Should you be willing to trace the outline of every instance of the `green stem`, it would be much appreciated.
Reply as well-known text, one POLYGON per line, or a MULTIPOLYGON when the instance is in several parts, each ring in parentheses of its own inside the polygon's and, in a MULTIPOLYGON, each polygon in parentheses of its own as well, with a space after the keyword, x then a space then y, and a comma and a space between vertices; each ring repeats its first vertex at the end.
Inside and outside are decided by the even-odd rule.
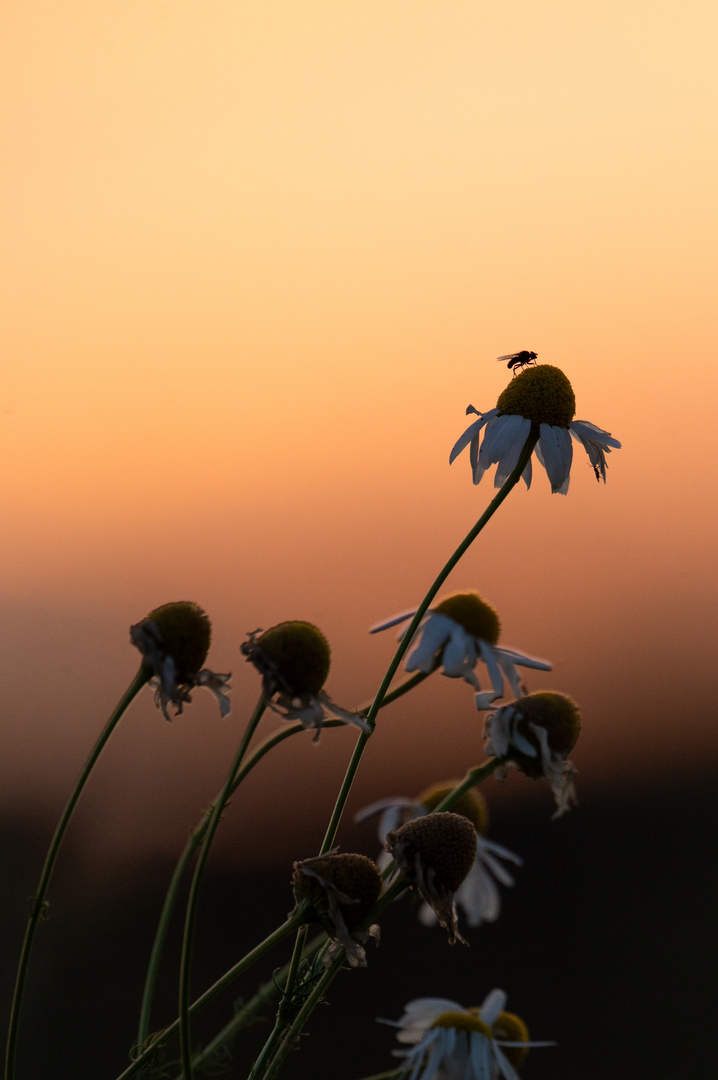
POLYGON ((260 1054, 256 1060, 249 1075, 249 1080, 254 1080, 261 1075, 266 1063, 270 1060, 283 1031, 287 1025, 287 1021, 291 998, 295 985, 301 959, 302 959, 307 930, 306 925, 299 928, 297 933, 286 982, 283 992, 283 996, 278 1009, 274 1027, 260 1054))
POLYGON ((344 955, 342 951, 323 974, 299 1011, 295 1019, 282 1040, 262 1080, 273 1080, 291 1049, 309 1017, 321 1000, 326 990, 344 963, 344 955))
POLYGON ((532 430, 524 445, 514 469, 484 512, 438 574, 418 608, 394 655, 366 717, 370 730, 367 734, 362 732, 356 744, 331 816, 320 853, 324 854, 332 848, 338 827, 364 750, 374 728, 376 716, 384 701, 390 684, 425 614, 439 589, 451 572, 519 480, 530 458, 540 434, 532 430))
POLYGON ((27 925, 19 962, 10 1017, 6 1049, 6 1080, 13 1080, 19 1019, 30 955, 37 925, 44 909, 45 899, 61 844, 76 804, 95 764, 115 727, 131 702, 152 675, 152 669, 143 661, 134 679, 108 720, 88 758, 59 820, 47 854, 27 925))
POLYGON ((187 907, 180 965, 179 990, 179 1008, 180 1058, 185 1080, 192 1080, 192 1070, 189 1021, 191 956, 198 909, 199 891, 212 843, 222 815, 232 791, 241 763, 266 707, 266 699, 262 694, 248 723, 223 789, 212 809, 191 884, 187 907))
MULTIPOLYGON (((255 963, 271 949, 291 934, 299 924, 297 914, 293 912, 284 923, 232 967, 191 1005, 188 1010, 188 1016, 192 1017, 208 1004, 240 975, 255 963)), ((138 1052, 138 1056, 116 1079, 127 1080, 141 1070, 155 1054, 157 1050, 166 1044, 172 1036, 178 1032, 180 1024, 179 1017, 173 1023, 153 1036, 148 1044, 138 1052)))
MULTIPOLYGON (((205 813, 193 832, 178 861, 166 894, 150 956, 143 994, 138 1027, 137 1046, 143 1046, 150 1032, 151 1010, 162 956, 172 916, 182 880, 195 853, 201 845, 209 823, 209 813, 205 813)), ((231 794, 235 791, 248 774, 269 751, 288 738, 305 730, 302 724, 297 722, 279 729, 257 746, 248 761, 237 774, 232 785, 231 794)), ((418 672, 385 695, 383 707, 402 696, 429 676, 427 672, 418 672)), ((324 721, 323 728, 344 727, 346 722, 336 719, 324 721)), ((371 700, 358 708, 358 712, 367 712, 372 704, 371 700)), ((222 796, 220 791, 211 806, 222 796)), ((201 1058, 194 1058, 194 1066, 201 1058)))
MULTIPOLYGON (((278 984, 288 977, 291 963, 287 963, 275 976, 272 980, 262 985, 258 991, 232 1018, 207 1046, 197 1053, 193 1059, 193 1066, 196 1071, 224 1046, 232 1040, 240 1030, 252 1023, 258 1012, 280 992, 278 984)), ((302 959, 307 959, 313 956, 327 940, 326 934, 320 933, 311 940, 304 950, 302 959)))
MULTIPOLYGON (((195 853, 201 845, 210 821, 209 810, 192 833, 176 865, 164 902, 153 944, 145 982, 138 1032, 137 1045, 143 1046, 150 1032, 151 1011, 157 978, 170 923, 183 877, 195 853)), ((255 749, 250 758, 237 774, 232 785, 231 794, 235 791, 248 774, 269 751, 286 739, 305 730, 299 722, 277 730, 255 749)), ((324 722, 323 728, 346 726, 342 720, 329 720, 324 722)), ((211 805, 215 805, 222 796, 220 791, 211 805)))

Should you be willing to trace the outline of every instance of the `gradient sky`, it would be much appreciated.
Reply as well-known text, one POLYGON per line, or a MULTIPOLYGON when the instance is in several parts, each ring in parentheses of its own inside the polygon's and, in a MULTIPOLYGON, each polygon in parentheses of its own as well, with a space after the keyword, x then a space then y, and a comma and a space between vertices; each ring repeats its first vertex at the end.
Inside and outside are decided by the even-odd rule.
MULTIPOLYGON (((171 726, 164 723, 145 692, 114 739, 78 815, 104 845, 181 844, 200 807, 219 786, 259 687, 237 650, 246 632, 290 617, 315 620, 334 644, 329 692, 348 707, 372 695, 390 657, 390 641, 366 636, 367 625, 415 602, 492 496, 489 482, 473 488, 466 459, 448 468, 448 451, 466 425, 465 406, 492 407, 509 376, 495 356, 528 347, 567 372, 577 394, 577 414, 620 437, 605 489, 577 454, 569 496, 553 496, 538 469, 530 493, 518 489, 449 581, 452 588, 476 588, 499 608, 507 644, 552 659, 555 671, 530 682, 571 692, 582 706, 586 726, 576 754, 584 783, 631 784, 639 774, 700 767, 718 754, 712 687, 716 634, 716 366, 718 11, 714 2, 435 2, 412 0, 115 3, 6 2, 0 15, 0 117, 3 244, 0 389, 2 676, 2 806, 16 816, 43 799, 58 810, 96 734, 137 667, 126 629, 160 602, 191 598, 205 606, 216 627, 210 666, 235 672, 234 713, 222 723, 203 696, 171 726)), ((457 775, 481 757, 480 725, 468 688, 437 678, 390 714, 371 747, 351 806, 385 794, 413 793, 436 776, 457 775)), ((256 842, 245 858, 268 858, 322 822, 355 736, 349 731, 291 740, 252 782, 242 806, 256 842)), ((514 777, 502 797, 527 787, 514 777)))

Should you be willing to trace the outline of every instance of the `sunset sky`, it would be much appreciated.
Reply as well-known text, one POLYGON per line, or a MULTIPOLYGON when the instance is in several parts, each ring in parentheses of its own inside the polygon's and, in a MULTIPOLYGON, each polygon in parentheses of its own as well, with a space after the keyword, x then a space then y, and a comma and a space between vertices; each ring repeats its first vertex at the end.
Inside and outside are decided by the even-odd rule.
MULTIPOLYGON (((476 588, 498 607, 505 644, 552 660, 554 671, 529 685, 565 690, 581 704, 585 727, 575 756, 583 783, 621 786, 680 767, 687 774, 718 757, 714 679, 716 651, 716 371, 718 8, 713 0, 484 0, 363 0, 118 2, 13 0, 0 13, 0 119, 3 240, 0 393, 2 759, 0 808, 12 816, 59 809, 97 733, 138 666, 127 628, 160 603, 191 598, 207 609, 216 630, 209 666, 234 673, 233 713, 223 722, 204 693, 170 726, 144 691, 113 739, 78 813, 78 823, 104 848, 178 846, 222 779, 260 686, 237 650, 246 633, 291 617, 316 621, 334 646, 328 692, 348 708, 372 695, 391 656, 392 635, 368 638, 368 625, 416 602, 493 495, 489 478, 473 488, 466 454, 449 468, 448 451, 467 425, 465 406, 490 409, 511 375, 496 356, 528 347, 566 372, 577 394, 577 414, 619 437, 605 488, 577 452, 569 494, 552 496, 544 471, 516 490, 451 578, 448 588, 476 588)), ((481 759, 481 724, 468 687, 436 677, 383 716, 349 807, 458 774, 481 759)), ((320 831, 356 735, 350 730, 292 739, 254 777, 239 811, 253 832, 240 857, 265 861, 320 831)), ((514 776, 499 797, 522 795, 529 784, 514 776)))

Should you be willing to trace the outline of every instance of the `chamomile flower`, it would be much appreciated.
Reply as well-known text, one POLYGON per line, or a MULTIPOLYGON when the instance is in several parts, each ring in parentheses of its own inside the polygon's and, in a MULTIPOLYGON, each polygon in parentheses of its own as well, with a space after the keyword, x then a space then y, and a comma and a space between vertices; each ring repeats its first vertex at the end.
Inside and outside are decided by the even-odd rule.
MULTIPOLYGON (((441 665, 441 672, 448 677, 465 679, 477 692, 476 701, 478 708, 486 708, 495 700, 504 696, 506 679, 514 698, 524 692, 517 667, 551 671, 551 663, 511 649, 499 647, 500 623, 496 611, 476 593, 469 591, 448 595, 428 610, 416 634, 415 643, 406 660, 405 668, 407 672, 421 671, 428 674, 441 665), (481 692, 475 667, 480 659, 486 667, 493 690, 481 692)), ((417 611, 411 608, 373 626, 369 632, 376 633, 408 621, 417 611)), ((399 634, 399 641, 403 636, 403 629, 399 634)))
MULTIPOLYGON (((476 829, 477 845, 473 866, 455 893, 456 907, 464 911, 469 927, 474 928, 485 922, 494 922, 500 914, 501 900, 497 882, 507 887, 514 886, 514 879, 501 860, 521 866, 523 861, 511 851, 487 839, 485 835, 488 827, 488 811, 485 800, 478 790, 474 789, 466 793, 453 807, 454 812, 467 818, 476 829)), ((384 799, 367 806, 356 815, 355 822, 363 821, 376 814, 380 814, 378 825, 379 840, 383 845, 388 834, 407 822, 431 812, 458 785, 459 780, 433 784, 416 798, 398 797, 384 799)), ((425 925, 434 925, 438 917, 427 902, 419 910, 420 921, 425 925)), ((392 859, 385 850, 378 860, 379 869, 384 869, 392 859)))
POLYGON ((529 1048, 555 1045, 549 1042, 530 1042, 527 1028, 519 1016, 504 1011, 507 997, 503 990, 493 989, 479 1007, 467 1008, 449 999, 423 998, 410 1002, 398 1022, 381 1020, 396 1028, 399 1042, 413 1047, 408 1050, 395 1050, 394 1056, 405 1058, 402 1068, 408 1080, 518 1080, 517 1068, 523 1063, 529 1048))
POLYGON ((495 772, 499 779, 505 778, 508 767, 514 766, 531 778, 546 780, 551 788, 557 807, 554 818, 560 817, 576 803, 575 778, 578 770, 566 757, 577 741, 581 726, 580 713, 575 703, 565 695, 553 692, 539 692, 522 698, 498 709, 489 715, 485 723, 486 751, 487 755, 510 759, 495 772))
POLYGON ((190 693, 195 687, 204 686, 215 695, 223 718, 231 711, 228 695, 230 674, 217 674, 202 667, 208 653, 211 636, 210 620, 199 605, 185 601, 162 605, 152 611, 142 620, 130 628, 130 641, 142 653, 145 664, 154 672, 149 684, 155 689, 155 701, 167 721, 171 720, 167 706, 173 704, 176 716, 182 712, 184 704, 191 701, 190 693))
MULTIPOLYGON (((549 476, 552 493, 567 494, 573 454, 572 438, 584 447, 597 478, 606 479, 606 454, 622 446, 611 434, 586 421, 575 420, 575 398, 570 382, 560 369, 546 364, 529 368, 514 378, 499 397, 496 408, 482 413, 471 405, 466 410, 467 414, 475 413, 478 417, 455 443, 450 455, 450 464, 469 445, 474 484, 478 484, 489 467, 496 463, 495 487, 501 487, 515 467, 527 439, 532 432, 540 433, 534 452, 549 476)), ((530 458, 522 474, 528 489, 533 476, 530 458)))
POLYGON ((304 901, 308 906, 307 921, 320 923, 333 942, 324 959, 327 967, 342 949, 351 967, 366 967, 366 955, 363 947, 369 937, 379 940, 379 926, 373 925, 365 932, 360 932, 359 927, 378 899, 382 882, 378 867, 368 857, 358 854, 341 854, 335 849, 329 853, 294 863, 293 889, 297 907, 304 901))
POLYGON ((434 911, 441 926, 447 930, 450 945, 459 941, 468 944, 458 931, 458 917, 455 900, 456 893, 473 867, 477 848, 477 836, 471 822, 462 815, 443 811, 416 818, 387 834, 385 846, 394 859, 400 876, 413 889, 419 892, 434 911))
POLYGON ((328 642, 319 629, 311 623, 299 621, 287 621, 279 624, 264 632, 258 630, 248 635, 248 641, 241 645, 240 652, 255 666, 262 676, 264 693, 272 709, 289 721, 300 721, 305 729, 316 728, 315 743, 319 738, 324 720, 334 718, 359 726, 364 732, 368 731, 368 725, 361 715, 344 709, 334 703, 323 689, 329 671, 331 654, 328 642))

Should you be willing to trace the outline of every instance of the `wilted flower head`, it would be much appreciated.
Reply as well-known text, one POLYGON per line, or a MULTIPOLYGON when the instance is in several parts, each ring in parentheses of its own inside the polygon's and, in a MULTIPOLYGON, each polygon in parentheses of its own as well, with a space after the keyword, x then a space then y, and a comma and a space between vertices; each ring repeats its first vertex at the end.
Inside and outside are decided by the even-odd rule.
POLYGON ((372 926, 367 933, 361 934, 358 929, 377 901, 381 890, 381 875, 376 865, 365 856, 358 854, 338 854, 336 850, 330 853, 294 863, 293 890, 297 906, 304 900, 310 905, 307 921, 317 921, 336 944, 326 955, 326 962, 330 964, 339 949, 344 949, 350 966, 366 966, 365 943, 368 935, 378 939, 378 927, 372 926))
MULTIPOLYGON (((485 922, 493 922, 499 917, 501 904, 497 881, 506 886, 513 886, 514 880, 500 860, 505 860, 521 867, 523 861, 509 850, 487 839, 485 835, 488 829, 488 809, 481 793, 474 788, 465 793, 453 808, 453 812, 467 818, 476 830, 477 847, 473 866, 455 894, 456 907, 464 910, 469 927, 475 928, 485 922)), ((378 829, 380 842, 384 843, 388 833, 406 822, 432 812, 458 784, 458 780, 433 784, 414 799, 403 797, 384 799, 366 807, 356 815, 355 820, 362 821, 375 814, 380 814, 378 829)), ((419 910, 419 919, 426 925, 432 925, 438 920, 434 911, 426 901, 419 910)), ((391 861, 388 852, 384 851, 377 862, 381 870, 391 861)))
POLYGON ((272 708, 289 721, 300 721, 305 728, 316 728, 315 742, 319 737, 323 721, 330 718, 336 718, 356 725, 368 732, 368 726, 363 717, 337 706, 322 689, 329 673, 331 653, 327 640, 318 628, 311 623, 300 621, 286 621, 263 632, 258 630, 248 635, 248 641, 241 645, 241 651, 262 675, 264 693, 272 708))
MULTIPOLYGON (((545 691, 529 695, 495 711, 486 719, 485 736, 488 740, 485 749, 487 754, 509 759, 507 764, 515 766, 530 777, 547 779, 558 807, 553 817, 560 817, 576 803, 575 780, 577 769, 566 758, 578 739, 581 726, 580 713, 575 703, 564 694, 545 691)), ((507 773, 503 766, 496 774, 501 778, 507 773)))
POLYGON ((394 1056, 403 1057, 407 1080, 519 1080, 516 1068, 523 1063, 529 1048, 554 1045, 548 1042, 530 1042, 528 1030, 521 1017, 504 1011, 506 996, 504 991, 496 989, 488 994, 481 1006, 466 1008, 449 999, 423 998, 410 1002, 399 1022, 381 1021, 399 1029, 396 1037, 401 1043, 413 1045, 411 1050, 394 1051, 394 1056))
POLYGON ((467 944, 458 932, 458 920, 455 901, 455 894, 472 869, 477 849, 477 834, 471 822, 460 814, 440 812, 419 817, 388 833, 386 840, 386 848, 395 860, 401 877, 413 888, 417 889, 435 912, 441 925, 448 931, 450 944, 460 941, 467 944))
MULTIPOLYGON (((534 451, 548 475, 553 493, 568 493, 573 452, 571 437, 583 445, 598 479, 606 479, 606 454, 622 445, 607 432, 586 421, 575 421, 575 398, 570 382, 559 368, 544 364, 529 368, 514 378, 499 397, 496 408, 483 414, 471 405, 465 410, 478 416, 455 444, 450 455, 450 464, 469 445, 474 484, 478 484, 488 468, 496 463, 495 487, 501 487, 516 466, 522 449, 532 431, 541 435, 534 451), (480 446, 481 431, 485 427, 483 441, 480 446)), ((533 476, 530 458, 522 475, 528 489, 533 476)))
MULTIPOLYGON (((428 674, 440 665, 444 676, 465 679, 477 692, 477 707, 483 708, 504 695, 504 678, 508 681, 513 696, 519 696, 523 688, 516 667, 551 670, 550 663, 510 649, 499 647, 500 623, 496 611, 474 591, 452 593, 444 597, 429 610, 421 623, 405 665, 407 672, 421 671, 428 674), (492 690, 482 694, 475 668, 480 659, 488 670, 492 690)), ((416 612, 415 608, 400 613, 370 628, 370 633, 375 633, 410 620, 416 612)), ((404 636, 401 630, 399 640, 404 636)))
POLYGON ((167 720, 171 720, 167 710, 168 703, 175 706, 175 716, 183 712, 183 705, 191 701, 190 691, 197 686, 206 686, 218 700, 221 715, 225 716, 231 711, 228 695, 230 674, 223 675, 201 668, 208 654, 211 637, 211 622, 198 604, 186 601, 166 604, 154 609, 142 621, 130 627, 130 642, 141 651, 145 663, 154 674, 149 684, 155 688, 155 701, 167 720))

